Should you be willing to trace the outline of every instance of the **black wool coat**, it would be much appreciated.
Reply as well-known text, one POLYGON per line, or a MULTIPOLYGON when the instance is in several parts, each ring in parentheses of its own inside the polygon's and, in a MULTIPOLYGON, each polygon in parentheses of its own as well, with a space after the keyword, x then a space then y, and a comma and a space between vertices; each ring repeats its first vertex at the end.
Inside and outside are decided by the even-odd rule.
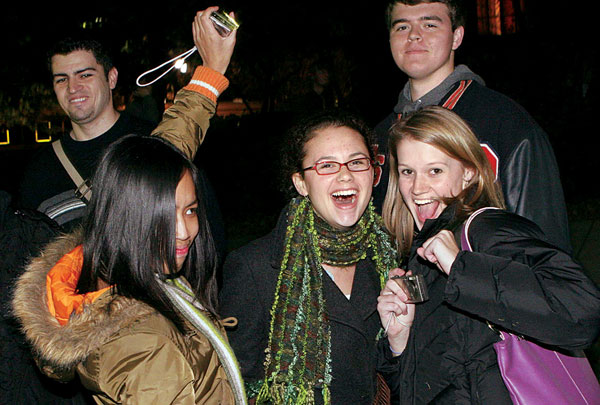
MULTIPOLYGON (((263 379, 265 352, 268 342, 271 311, 283 254, 287 215, 284 209, 274 230, 267 235, 229 254, 225 262, 223 272, 223 285, 219 299, 220 303, 219 310, 221 316, 226 317, 232 316, 238 318, 238 325, 227 333, 242 370, 242 374, 247 383, 263 379)), ((371 404, 376 391, 377 337, 381 325, 376 308, 380 287, 379 277, 371 260, 366 258, 357 264, 351 296, 349 301, 330 278, 324 274, 323 281, 324 295, 331 333, 331 360, 333 380, 330 387, 332 404, 371 404)), ((316 403, 322 403, 321 393, 318 389, 315 395, 316 403)))

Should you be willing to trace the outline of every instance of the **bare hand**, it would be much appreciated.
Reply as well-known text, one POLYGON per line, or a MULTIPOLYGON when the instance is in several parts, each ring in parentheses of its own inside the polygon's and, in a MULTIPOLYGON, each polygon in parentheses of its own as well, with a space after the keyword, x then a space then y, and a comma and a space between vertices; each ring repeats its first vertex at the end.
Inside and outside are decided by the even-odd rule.
MULTIPOLYGON (((390 345, 395 352, 399 353, 404 350, 414 318, 415 309, 415 305, 407 303, 408 297, 406 294, 395 281, 390 279, 387 282, 378 299, 377 309, 382 323, 385 327, 390 345)), ((396 275, 404 275, 406 272, 400 269, 395 269, 389 272, 389 277, 396 275)))
POLYGON ((417 254, 432 263, 436 264, 438 268, 448 275, 450 274, 451 268, 460 250, 458 247, 455 239, 453 233, 447 230, 442 230, 436 235, 425 241, 421 247, 417 249, 417 254))
MULTIPOLYGON (((230 62, 232 56, 236 41, 237 30, 232 31, 228 36, 222 37, 215 28, 209 17, 212 12, 218 10, 218 7, 210 7, 205 10, 197 12, 192 25, 193 36, 195 45, 203 61, 203 65, 221 73, 224 74, 230 62)), ((234 13, 229 13, 232 17, 234 13)))

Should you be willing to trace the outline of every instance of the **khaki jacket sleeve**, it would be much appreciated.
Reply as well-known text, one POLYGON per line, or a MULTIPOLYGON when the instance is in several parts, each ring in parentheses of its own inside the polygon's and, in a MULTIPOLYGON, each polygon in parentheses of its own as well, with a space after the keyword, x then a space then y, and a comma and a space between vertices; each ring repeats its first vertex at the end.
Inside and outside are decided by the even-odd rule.
POLYGON ((173 404, 190 405, 195 404, 194 379, 194 374, 188 362, 174 343, 167 336, 154 334, 135 334, 121 337, 103 346, 98 358, 98 389, 118 404, 173 404))
POLYGON ((151 135, 158 136, 168 141, 182 151, 192 161, 200 145, 203 141, 209 126, 209 120, 215 115, 217 98, 228 86, 229 82, 223 75, 207 67, 201 66, 196 69, 189 84, 178 92, 173 105, 166 110, 161 121, 151 135))

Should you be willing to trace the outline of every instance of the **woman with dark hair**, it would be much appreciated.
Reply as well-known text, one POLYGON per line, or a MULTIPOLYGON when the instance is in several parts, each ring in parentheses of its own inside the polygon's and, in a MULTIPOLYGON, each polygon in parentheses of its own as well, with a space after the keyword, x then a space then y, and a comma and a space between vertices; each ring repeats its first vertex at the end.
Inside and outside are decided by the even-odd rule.
POLYGON ((374 176, 372 138, 371 130, 357 117, 338 111, 329 111, 306 119, 292 128, 284 142, 282 158, 288 189, 295 189, 296 195, 284 209, 274 230, 267 235, 231 253, 224 264, 223 288, 220 297, 220 313, 238 318, 238 327, 227 332, 242 369, 248 395, 255 403, 294 404, 332 403, 339 404, 371 403, 376 395, 376 340, 381 327, 376 311, 376 299, 387 278, 387 273, 396 264, 396 251, 391 237, 386 232, 371 203, 374 176))
POLYGON ((74 371, 98 403, 245 403, 245 397, 236 361, 215 310, 216 292, 215 272, 216 255, 198 190, 198 173, 196 168, 178 149, 157 137, 125 136, 109 146, 102 159, 93 180, 94 190, 82 231, 61 237, 47 246, 43 254, 32 262, 16 286, 13 307, 35 352, 38 364, 44 373, 60 379, 72 378, 74 371))
MULTIPOLYGON (((387 341, 381 341, 386 373, 394 377, 389 380, 394 402, 405 404, 439 403, 444 404, 512 404, 509 393, 503 382, 493 345, 501 339, 490 324, 559 350, 579 351, 591 345, 600 333, 600 291, 568 254, 548 242, 545 236, 533 222, 505 210, 500 188, 484 152, 469 126, 456 114, 441 107, 434 106, 425 108, 394 124, 390 132, 390 177, 383 215, 386 226, 397 237, 404 260, 401 268, 424 277, 429 293, 429 301, 408 305, 405 294, 393 280, 388 281, 379 298, 378 309, 381 321, 387 323, 387 341), (467 239, 473 251, 460 250, 461 231, 468 218, 467 239)), ((391 270, 390 275, 403 275, 404 270, 391 270)))
POLYGON ((62 380, 72 379, 76 373, 96 402, 109 404, 126 403, 191 404, 246 403, 244 388, 237 363, 223 329, 224 322, 215 313, 216 290, 215 271, 217 259, 202 200, 202 189, 198 171, 191 161, 206 132, 219 92, 226 87, 227 81, 221 73, 227 68, 235 40, 235 33, 226 38, 219 35, 208 15, 218 7, 211 7, 197 14, 193 24, 194 42, 207 66, 199 67, 190 84, 178 92, 174 105, 168 109, 152 137, 133 135, 123 136, 108 146, 99 161, 92 181, 93 191, 82 229, 59 238, 46 246, 42 254, 31 262, 17 283, 12 304, 37 363, 44 374, 62 380))

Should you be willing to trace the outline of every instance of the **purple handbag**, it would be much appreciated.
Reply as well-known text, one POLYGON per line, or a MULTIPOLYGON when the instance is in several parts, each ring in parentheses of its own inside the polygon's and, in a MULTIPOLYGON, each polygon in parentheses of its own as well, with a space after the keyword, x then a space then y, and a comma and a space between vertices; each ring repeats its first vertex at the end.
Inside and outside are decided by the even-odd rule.
MULTIPOLYGON (((574 357, 544 348, 519 336, 503 331, 499 331, 490 325, 492 329, 498 332, 502 340, 494 344, 494 348, 497 354, 498 364, 502 377, 514 404, 521 405, 541 404, 545 405, 558 404, 583 404, 596 405, 600 404, 600 385, 586 357, 574 357)), ((472 251, 468 238, 468 228, 473 218, 487 207, 474 212, 469 218, 464 225, 461 237, 462 250, 472 251)))

